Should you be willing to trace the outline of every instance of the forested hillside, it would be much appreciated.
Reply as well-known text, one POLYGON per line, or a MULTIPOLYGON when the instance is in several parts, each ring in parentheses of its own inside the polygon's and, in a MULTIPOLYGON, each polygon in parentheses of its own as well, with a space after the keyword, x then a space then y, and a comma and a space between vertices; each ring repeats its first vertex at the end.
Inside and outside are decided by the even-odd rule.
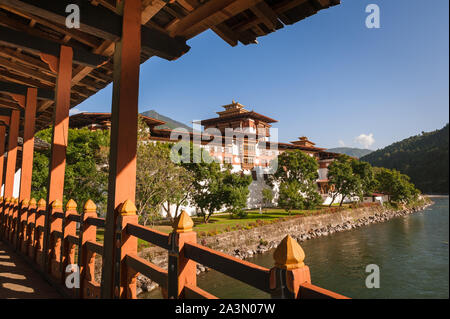
POLYGON ((394 168, 411 177, 411 181, 424 193, 433 194, 448 194, 449 190, 449 123, 444 128, 431 132, 423 132, 422 134, 408 138, 362 157, 361 160, 366 161, 374 166, 390 168, 394 168))

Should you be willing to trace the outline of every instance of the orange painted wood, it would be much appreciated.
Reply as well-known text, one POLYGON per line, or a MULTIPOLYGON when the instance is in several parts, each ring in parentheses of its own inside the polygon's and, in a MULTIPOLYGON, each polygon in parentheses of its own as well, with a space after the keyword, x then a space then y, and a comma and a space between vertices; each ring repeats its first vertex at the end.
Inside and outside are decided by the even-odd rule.
POLYGON ((56 87, 56 96, 53 120, 53 131, 49 177, 48 196, 47 201, 48 205, 57 199, 63 202, 63 196, 66 156, 66 151, 68 139, 69 115, 72 74, 72 67, 73 51, 71 47, 61 46, 56 87))
POLYGON ((300 287, 298 295, 298 299, 350 299, 350 298, 314 285, 310 283, 303 283, 300 287))
POLYGON ((3 184, 4 165, 5 159, 4 155, 5 151, 6 131, 6 126, 2 125, 0 125, 0 188, 3 184))
POLYGON ((37 98, 37 88, 28 88, 27 92, 25 114, 24 124, 23 143, 22 154, 21 177, 20 184, 19 201, 22 201, 24 199, 30 199, 31 193, 31 187, 33 163, 34 145, 35 121, 36 116, 37 98))
POLYGON ((88 249, 88 242, 96 242, 97 227, 86 222, 87 218, 96 218, 97 216, 96 211, 89 210, 85 210, 82 216, 83 218, 81 225, 80 231, 80 235, 82 239, 81 244, 81 248, 79 251, 79 264, 81 277, 80 280, 81 286, 80 288, 81 298, 92 298, 92 294, 88 292, 90 285, 95 285, 95 279, 94 275, 95 269, 95 257, 96 253, 93 251, 88 249))
POLYGON ((114 236, 118 205, 128 200, 135 201, 136 176, 137 123, 138 111, 139 77, 141 46, 141 15, 142 9, 141 0, 128 0, 120 2, 123 10, 122 38, 116 45, 114 59, 114 81, 113 88, 110 155, 110 167, 107 211, 105 232, 102 277, 102 298, 112 298, 114 294, 114 263, 115 257, 114 246, 115 241, 114 236))
POLYGON ((184 253, 186 257, 195 261, 203 265, 216 270, 224 274, 241 281, 263 291, 270 293, 269 284, 270 270, 268 269, 234 257, 194 243, 184 243, 184 253))
POLYGON ((127 261, 127 255, 137 255, 137 237, 132 236, 128 234, 126 230, 128 223, 138 223, 138 215, 123 215, 119 217, 119 221, 121 226, 120 267, 120 299, 136 299, 136 289, 137 271, 131 267, 128 266, 127 261))
POLYGON ((14 178, 15 173, 16 169, 17 149, 17 142, 19 130, 20 111, 16 110, 12 110, 9 130, 8 143, 8 155, 7 159, 5 179, 4 190, 4 196, 5 198, 13 196, 14 178))

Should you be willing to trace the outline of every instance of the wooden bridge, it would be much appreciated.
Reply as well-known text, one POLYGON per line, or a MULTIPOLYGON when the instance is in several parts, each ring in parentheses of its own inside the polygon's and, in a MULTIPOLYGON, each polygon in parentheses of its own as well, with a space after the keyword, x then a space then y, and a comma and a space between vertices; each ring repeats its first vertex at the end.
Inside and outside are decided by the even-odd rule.
POLYGON ((10 268, 0 280, 39 277, 13 272, 28 269, 17 258, 17 253, 48 282, 52 283, 62 295, 83 298, 136 298, 136 275, 140 273, 159 283, 168 298, 214 298, 196 285, 196 263, 200 263, 281 298, 316 297, 336 298, 341 296, 311 285, 308 267, 303 264, 304 255, 297 243, 288 236, 280 245, 275 255, 276 265, 270 270, 228 256, 197 244, 190 218, 185 214, 181 215, 170 236, 139 225, 135 210, 137 125, 140 64, 154 56, 169 60, 175 60, 190 51, 186 41, 209 29, 231 45, 257 43, 256 39, 313 15, 323 9, 339 4, 339 0, 78 0, 71 19, 79 20, 74 29, 67 26, 69 0, 0 0, 0 185, 4 185, 0 209, 0 233, 2 244, 0 266, 10 268), (66 153, 68 134, 69 110, 112 82, 113 86, 108 198, 106 219, 98 218, 94 202, 84 203, 82 215, 77 214, 75 201, 69 200, 63 208, 66 153), (34 132, 51 125, 53 129, 46 199, 31 199, 34 141, 34 132), (162 269, 137 256, 137 238, 168 250, 169 270, 162 269), (95 258, 101 254, 101 282, 95 282, 95 258), (67 279, 75 281, 79 272, 80 288, 67 288, 67 279), (20 182, 18 195, 14 195, 14 181, 20 167, 20 182), (96 242, 96 231, 104 227, 104 242, 96 242), (18 145, 19 136, 24 144, 18 145))
MULTIPOLYGON (((159 284, 165 297, 174 299, 185 298, 217 299, 216 297, 197 286, 196 264, 199 263, 270 294, 273 298, 332 299, 345 297, 311 284, 309 268, 303 262, 305 255, 299 244, 288 235, 274 252, 274 267, 269 269, 247 262, 208 248, 197 243, 197 234, 193 230, 193 221, 186 212, 182 213, 173 225, 173 232, 168 235, 138 224, 136 209, 132 201, 128 200, 118 207, 118 217, 115 224, 115 245, 109 249, 114 249, 113 298, 136 298, 136 279, 139 272, 159 284), (166 270, 138 256, 137 247, 138 238, 168 251, 168 266, 166 270)), ((102 277, 101 282, 95 281, 95 268, 103 265, 96 265, 96 256, 105 254, 105 245, 97 240, 97 229, 105 227, 105 219, 97 217, 96 206, 90 199, 84 206, 82 215, 78 215, 76 202, 69 200, 64 210, 60 201, 56 200, 47 208, 45 200, 24 200, 19 204, 17 199, 8 198, 1 202, 1 218, 0 237, 7 245, 0 253, 8 258, 1 258, 0 267, 15 267, 14 259, 18 259, 18 253, 64 297, 83 298, 100 298, 109 278, 102 277)), ((8 297, 4 290, 11 289, 11 296, 28 297, 26 292, 43 291, 32 286, 45 286, 49 298, 58 296, 38 278, 36 274, 31 274, 28 285, 11 284, 4 286, 0 296, 8 297)), ((7 272, 13 275, 5 277, 12 279, 25 279, 23 261, 19 261, 19 269, 14 276, 14 269, 7 272)), ((5 276, 3 271, 0 276, 5 276)))

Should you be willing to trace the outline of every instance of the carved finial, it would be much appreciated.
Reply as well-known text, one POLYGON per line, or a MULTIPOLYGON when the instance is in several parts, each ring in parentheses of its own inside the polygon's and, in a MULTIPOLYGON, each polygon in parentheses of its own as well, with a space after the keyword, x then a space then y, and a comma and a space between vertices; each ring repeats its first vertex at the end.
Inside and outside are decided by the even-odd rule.
POLYGON ((302 267, 305 264, 303 263, 305 256, 305 254, 303 250, 296 240, 291 237, 292 236, 287 235, 281 242, 276 249, 273 255, 275 262, 275 267, 290 270, 302 267))
POLYGON ((0 202, 3 202, 4 199, 3 196, 0 196, 0 202))
POLYGON ((8 196, 5 200, 5 203, 10 203, 11 202, 11 198, 9 197, 8 196))
POLYGON ((63 206, 61 201, 57 199, 55 200, 51 203, 51 207, 54 209, 62 209, 62 205, 63 206))
POLYGON ((30 203, 30 200, 28 199, 23 199, 21 203, 22 207, 28 207, 30 203))
POLYGON ((36 206, 37 202, 35 198, 31 198, 30 202, 29 203, 30 206, 36 206))
POLYGON ((88 200, 87 200, 83 207, 83 209, 85 213, 90 212, 96 212, 97 208, 96 204, 90 199, 88 200))
POLYGON ((119 213, 123 216, 125 216, 136 215, 136 211, 137 211, 135 204, 130 200, 126 200, 121 206, 119 209, 119 213))
POLYGON ((66 204, 66 210, 76 210, 77 206, 76 202, 72 199, 70 199, 66 204))
POLYGON ((45 208, 46 206, 46 201, 42 198, 38 201, 37 206, 40 208, 45 208))
POLYGON ((18 198, 13 198, 12 201, 14 204, 18 204, 19 201, 18 198))
POLYGON ((173 230, 178 233, 184 233, 193 231, 193 227, 194 225, 193 221, 190 216, 189 216, 185 210, 183 210, 179 216, 175 221, 174 225, 173 226, 173 230))

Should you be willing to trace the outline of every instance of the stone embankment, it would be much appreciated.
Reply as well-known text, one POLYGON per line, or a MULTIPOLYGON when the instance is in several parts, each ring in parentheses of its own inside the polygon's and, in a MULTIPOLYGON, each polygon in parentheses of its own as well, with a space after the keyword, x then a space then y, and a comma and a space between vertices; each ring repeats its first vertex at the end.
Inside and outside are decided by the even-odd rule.
MULTIPOLYGON (((355 209, 344 210, 335 213, 291 218, 284 221, 258 227, 248 230, 241 230, 229 232, 210 237, 202 238, 198 240, 201 244, 211 248, 231 255, 241 259, 249 258, 255 255, 264 253, 272 249, 276 248, 280 241, 288 234, 300 242, 311 239, 330 235, 334 233, 354 229, 376 223, 384 222, 396 217, 402 217, 424 209, 430 205, 429 203, 422 206, 409 209, 393 210, 387 209, 383 207, 366 207, 355 209)), ((141 251, 141 256, 148 259, 159 266, 165 268, 167 267, 167 252, 157 248, 152 248, 141 251)), ((140 275, 137 281, 138 293, 153 290, 158 286, 149 279, 140 275)), ((208 270, 206 266, 197 265, 197 274, 208 270)))

